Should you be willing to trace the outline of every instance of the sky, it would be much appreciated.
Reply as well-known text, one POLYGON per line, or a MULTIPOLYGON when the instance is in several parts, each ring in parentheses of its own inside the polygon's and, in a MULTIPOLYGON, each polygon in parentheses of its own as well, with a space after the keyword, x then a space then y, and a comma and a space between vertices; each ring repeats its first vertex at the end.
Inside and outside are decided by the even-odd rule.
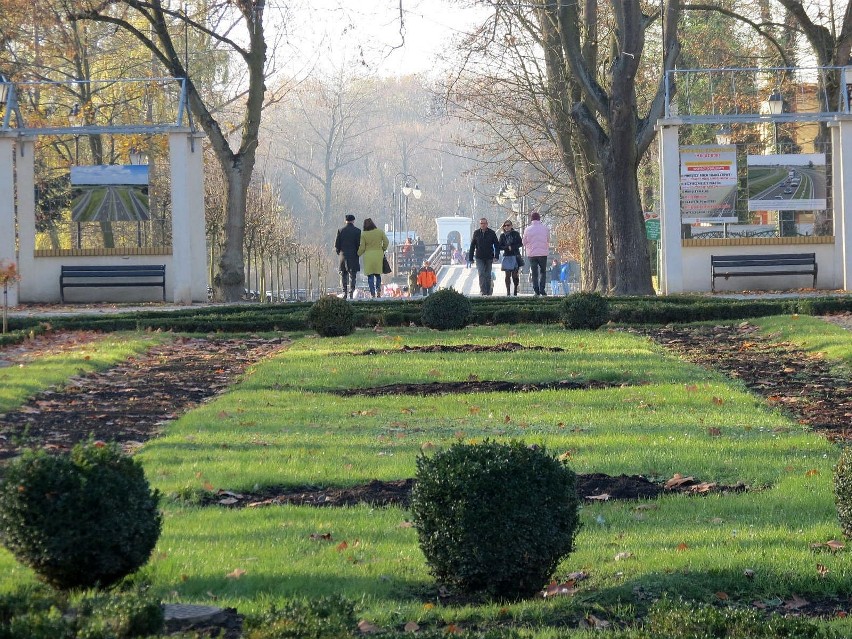
POLYGON ((462 6, 447 0, 310 0, 309 6, 302 9, 291 24, 299 24, 298 28, 290 28, 289 42, 300 52, 291 64, 337 67, 355 65, 365 72, 374 72, 384 76, 402 75, 428 72, 440 67, 439 54, 449 48, 450 39, 468 33, 489 14, 483 7, 462 6), (404 38, 400 31, 400 5, 402 5, 404 24, 404 38))

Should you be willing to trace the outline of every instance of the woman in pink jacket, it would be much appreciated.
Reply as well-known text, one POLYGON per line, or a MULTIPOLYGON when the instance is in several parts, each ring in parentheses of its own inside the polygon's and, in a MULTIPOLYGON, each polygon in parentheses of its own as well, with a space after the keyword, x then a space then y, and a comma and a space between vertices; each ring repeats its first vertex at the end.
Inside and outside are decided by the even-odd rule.
POLYGON ((523 242, 526 254, 530 262, 532 283, 535 296, 547 296, 546 283, 547 261, 549 250, 549 228, 541 223, 539 212, 533 212, 530 216, 530 223, 524 231, 523 242))

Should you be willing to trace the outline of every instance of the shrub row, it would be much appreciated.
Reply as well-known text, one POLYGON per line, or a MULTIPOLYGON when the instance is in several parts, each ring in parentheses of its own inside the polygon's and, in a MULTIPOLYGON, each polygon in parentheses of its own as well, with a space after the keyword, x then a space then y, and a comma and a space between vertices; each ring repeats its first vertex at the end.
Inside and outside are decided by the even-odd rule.
MULTIPOLYGON (((49 328, 99 330, 107 332, 123 330, 167 330, 193 333, 228 332, 299 331, 309 330, 310 302, 284 305, 239 305, 183 309, 172 312, 148 311, 110 315, 84 315, 56 318, 47 323, 37 318, 10 318, 12 332, 0 337, 0 345, 24 341, 29 335, 43 332, 49 328)), ((620 297, 606 298, 609 308, 606 320, 620 324, 659 324, 735 320, 772 315, 796 314, 813 315, 852 311, 852 296, 798 299, 771 299, 751 300, 711 299, 695 296, 656 297, 620 297)), ((543 298, 469 298, 470 312, 468 324, 496 324, 519 323, 553 324, 564 322, 565 306, 578 296, 543 298)), ((371 327, 378 325, 391 327, 422 323, 422 310, 425 300, 389 300, 381 303, 360 302, 349 303, 354 312, 354 326, 371 327)))

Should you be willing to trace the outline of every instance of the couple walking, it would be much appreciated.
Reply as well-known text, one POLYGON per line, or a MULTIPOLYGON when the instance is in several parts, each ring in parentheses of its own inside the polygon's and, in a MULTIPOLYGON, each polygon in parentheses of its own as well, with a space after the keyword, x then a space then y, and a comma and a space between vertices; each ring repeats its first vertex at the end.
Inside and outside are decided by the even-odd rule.
POLYGON ((518 294, 520 259, 520 247, 525 247, 526 256, 530 260, 533 288, 536 296, 547 295, 546 286, 547 257, 549 250, 549 228, 541 223, 539 212, 533 212, 530 216, 530 223, 524 231, 523 238, 513 227, 511 220, 506 220, 503 224, 500 238, 489 226, 486 217, 480 220, 478 229, 474 231, 468 253, 468 261, 476 263, 478 273, 480 293, 485 297, 493 294, 492 265, 498 258, 502 250, 504 257, 515 257, 514 268, 505 270, 505 279, 507 295, 512 294, 510 285, 514 284, 514 295, 518 294))
POLYGON ((367 276, 371 298, 381 297, 382 285, 381 279, 385 254, 390 242, 385 233, 375 225, 371 218, 365 218, 363 225, 363 232, 354 225, 355 215, 346 214, 344 227, 338 230, 335 242, 335 249, 340 258, 339 270, 341 277, 341 285, 344 298, 353 299, 356 286, 356 277, 360 268, 359 257, 364 256, 364 271, 367 276))

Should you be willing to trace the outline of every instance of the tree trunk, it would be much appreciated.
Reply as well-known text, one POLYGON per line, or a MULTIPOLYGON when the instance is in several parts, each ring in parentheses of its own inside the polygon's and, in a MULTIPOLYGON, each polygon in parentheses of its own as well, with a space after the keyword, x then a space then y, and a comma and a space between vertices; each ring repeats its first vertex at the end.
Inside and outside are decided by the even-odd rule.
POLYGON ((581 263, 581 290, 586 291, 596 291, 605 294, 609 288, 609 281, 607 268, 606 215, 606 199, 604 181, 600 179, 593 173, 588 173, 581 188, 584 208, 582 215, 584 225, 583 234, 581 238, 584 258, 581 263))
POLYGON ((607 178, 605 182, 610 222, 609 227, 613 249, 615 281, 609 283, 612 294, 621 295, 653 295, 650 262, 644 228, 644 220, 635 165, 623 153, 628 151, 622 147, 636 148, 633 144, 621 144, 622 152, 615 148, 618 136, 613 136, 605 168, 607 178))
POLYGON ((218 264, 218 272, 214 278, 215 300, 220 301, 236 301, 242 297, 244 286, 244 262, 243 249, 245 237, 246 185, 240 163, 238 160, 229 166, 222 166, 227 183, 224 207, 225 214, 224 233, 224 242, 218 264))

